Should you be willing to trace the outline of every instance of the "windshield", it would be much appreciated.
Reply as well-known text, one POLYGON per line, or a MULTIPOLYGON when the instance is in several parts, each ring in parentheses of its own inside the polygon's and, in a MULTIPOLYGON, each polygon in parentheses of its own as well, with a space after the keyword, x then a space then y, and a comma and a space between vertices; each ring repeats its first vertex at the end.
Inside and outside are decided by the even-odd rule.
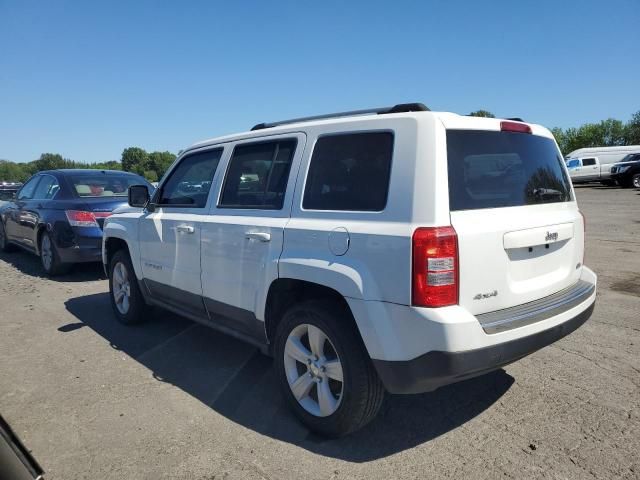
POLYGON ((80 197, 126 197, 128 193, 128 187, 132 185, 146 185, 151 192, 153 189, 146 180, 136 175, 126 174, 116 174, 99 172, 95 174, 86 174, 71 176, 70 181, 75 192, 80 197))
POLYGON ((571 201, 571 187, 563 166, 563 160, 553 140, 544 137, 513 132, 462 130, 448 130, 447 135, 450 207, 451 211, 490 208, 494 208, 571 201))

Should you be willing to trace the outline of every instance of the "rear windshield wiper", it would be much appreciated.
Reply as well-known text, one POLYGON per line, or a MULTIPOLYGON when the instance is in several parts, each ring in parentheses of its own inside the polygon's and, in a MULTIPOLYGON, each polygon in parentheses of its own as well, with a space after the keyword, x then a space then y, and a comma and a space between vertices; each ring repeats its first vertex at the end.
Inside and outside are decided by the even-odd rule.
POLYGON ((537 198, 553 197, 557 196, 560 197, 564 196, 564 192, 555 189, 541 188, 534 188, 530 191, 532 195, 537 198))

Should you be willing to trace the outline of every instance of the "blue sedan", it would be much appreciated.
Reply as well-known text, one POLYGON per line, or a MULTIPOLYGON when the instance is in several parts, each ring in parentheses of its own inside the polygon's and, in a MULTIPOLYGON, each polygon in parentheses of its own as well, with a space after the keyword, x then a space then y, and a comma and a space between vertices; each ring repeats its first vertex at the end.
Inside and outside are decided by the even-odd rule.
POLYGON ((17 246, 39 256, 45 273, 52 276, 64 273, 76 262, 101 262, 102 224, 115 208, 127 205, 128 187, 132 185, 146 185, 152 193, 153 187, 139 175, 118 171, 82 169, 41 171, 31 177, 16 194, 14 199, 0 207, 0 251, 9 251, 17 246))

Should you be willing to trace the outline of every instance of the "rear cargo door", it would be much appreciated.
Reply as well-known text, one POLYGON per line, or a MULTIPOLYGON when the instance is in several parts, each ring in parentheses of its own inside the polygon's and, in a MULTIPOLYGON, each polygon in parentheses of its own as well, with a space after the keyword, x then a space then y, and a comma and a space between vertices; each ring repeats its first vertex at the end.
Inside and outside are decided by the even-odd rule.
POLYGON ((513 131, 447 130, 448 172, 451 222, 458 235, 460 279, 460 304, 475 315, 523 304, 552 294, 577 282, 579 278, 583 253, 583 225, 560 152, 552 138, 513 131))

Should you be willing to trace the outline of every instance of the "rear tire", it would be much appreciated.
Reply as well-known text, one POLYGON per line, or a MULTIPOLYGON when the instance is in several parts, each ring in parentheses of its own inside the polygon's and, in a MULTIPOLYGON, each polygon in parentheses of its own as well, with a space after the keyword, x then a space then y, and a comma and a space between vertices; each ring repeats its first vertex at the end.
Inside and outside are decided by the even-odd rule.
POLYGON ((145 302, 139 287, 129 254, 126 250, 119 250, 112 256, 109 266, 109 283, 110 299, 113 311, 118 321, 126 325, 137 324, 146 320, 145 315, 149 309, 145 302))
POLYGON ((348 311, 340 305, 330 301, 313 300, 292 306, 284 315, 277 329, 275 345, 275 363, 276 373, 284 396, 295 414, 309 429, 328 437, 339 437, 353 432, 365 426, 376 416, 384 400, 385 390, 378 377, 363 343, 348 311))
POLYGON ((71 265, 67 263, 63 263, 60 259, 58 251, 50 232, 44 231, 40 236, 39 249, 41 264, 44 271, 47 276, 52 277, 66 273, 70 270, 71 265))
POLYGON ((0 219, 0 251, 7 253, 14 251, 16 247, 8 241, 4 225, 0 219))

